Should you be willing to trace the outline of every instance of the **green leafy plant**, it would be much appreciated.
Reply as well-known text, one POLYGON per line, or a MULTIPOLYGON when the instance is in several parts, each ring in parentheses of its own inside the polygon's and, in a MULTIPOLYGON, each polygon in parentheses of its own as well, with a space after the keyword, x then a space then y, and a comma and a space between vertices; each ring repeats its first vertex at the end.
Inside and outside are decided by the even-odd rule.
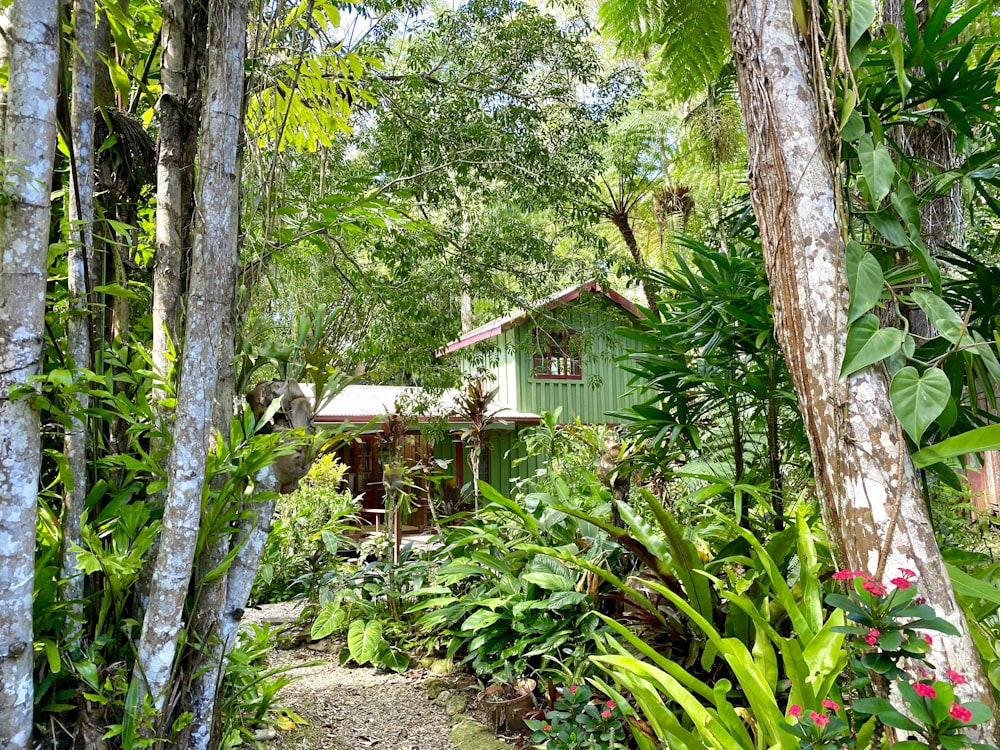
POLYGON ((898 667, 899 660, 906 658, 923 660, 930 649, 930 636, 921 635, 918 631, 927 629, 954 635, 958 634, 957 629, 945 620, 935 617, 933 609, 922 601, 912 580, 915 574, 904 568, 899 575, 890 581, 891 589, 864 572, 845 570, 834 573, 833 580, 852 581, 853 585, 846 594, 832 593, 826 597, 826 603, 844 610, 851 625, 840 627, 841 631, 855 636, 877 649, 860 655, 859 662, 863 669, 880 674, 889 680, 905 677, 906 672, 898 667))
POLYGON ((531 741, 544 750, 613 750, 626 748, 625 739, 624 718, 618 703, 613 699, 604 699, 597 697, 589 686, 573 684, 559 689, 558 697, 554 699, 552 707, 544 712, 544 719, 527 719, 524 724, 532 730, 531 741))
POLYGON ((255 738, 256 730, 263 726, 274 725, 279 721, 304 724, 305 720, 278 702, 278 691, 296 679, 288 673, 302 665, 298 664, 267 668, 266 657, 278 633, 272 626, 252 623, 240 631, 236 645, 229 655, 226 670, 223 695, 224 707, 224 723, 220 748, 232 748, 248 744, 256 746, 255 738))
POLYGON ((409 611, 420 616, 416 624, 427 637, 449 642, 447 656, 459 658, 479 674, 518 676, 544 667, 545 657, 578 660, 595 651, 602 625, 596 613, 601 602, 598 577, 586 569, 559 559, 560 552, 579 554, 595 567, 608 563, 616 548, 594 524, 579 522, 557 508, 555 498, 537 493, 525 499, 526 506, 503 496, 484 482, 480 488, 485 502, 478 517, 459 527, 444 530, 444 546, 433 554, 441 566, 423 589, 413 592, 418 601, 409 611))
POLYGON ((993 745, 969 742, 964 729, 989 721, 993 713, 981 701, 958 701, 953 686, 967 683, 964 676, 951 669, 944 670, 947 682, 937 679, 925 667, 932 637, 927 633, 918 633, 917 629, 954 635, 958 632, 950 623, 935 616, 932 608, 920 602, 912 571, 904 569, 890 582, 892 589, 863 572, 843 570, 834 574, 834 580, 853 582, 853 591, 846 596, 835 593, 827 595, 827 603, 844 608, 853 625, 837 628, 854 637, 848 641, 854 667, 872 677, 871 681, 857 680, 851 686, 855 691, 867 688, 867 696, 849 699, 844 705, 828 698, 813 706, 794 703, 789 706, 787 730, 799 739, 801 750, 818 750, 822 748, 866 748, 879 724, 906 731, 912 738, 891 746, 901 750, 959 750, 970 747, 980 750, 990 750, 993 745), (871 694, 886 691, 887 680, 893 680, 906 711, 901 711, 885 695, 871 694), (914 671, 920 676, 913 678, 904 666, 914 671), (865 725, 862 731, 855 729, 862 719, 865 725), (913 738, 915 732, 922 740, 913 738))
POLYGON ((356 499, 338 489, 346 467, 331 455, 318 459, 295 492, 279 497, 275 510, 275 517, 252 594, 255 602, 278 601, 305 594, 315 599, 323 578, 335 564, 339 553, 354 546, 348 532, 354 528, 358 506, 356 499))

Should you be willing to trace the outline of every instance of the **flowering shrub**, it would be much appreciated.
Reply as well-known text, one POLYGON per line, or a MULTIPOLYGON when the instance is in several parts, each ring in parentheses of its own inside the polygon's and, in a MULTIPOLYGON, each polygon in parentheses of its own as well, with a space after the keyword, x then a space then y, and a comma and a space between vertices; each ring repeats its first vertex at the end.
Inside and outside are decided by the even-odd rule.
MULTIPOLYGON (((926 657, 934 638, 925 630, 957 635, 957 630, 948 622, 935 616, 934 610, 918 596, 912 570, 900 569, 900 576, 890 580, 891 589, 860 571, 839 571, 832 576, 836 580, 853 582, 852 589, 845 595, 833 593, 826 597, 826 602, 843 610, 852 624, 834 629, 855 636, 850 642, 854 664, 894 682, 907 711, 902 713, 884 696, 860 697, 843 706, 830 699, 823 700, 819 710, 792 704, 788 709, 786 729, 799 738, 802 750, 862 748, 866 744, 857 725, 872 717, 887 726, 920 736, 922 740, 910 739, 893 745, 894 750, 958 750, 969 747, 985 750, 994 746, 982 744, 971 744, 964 733, 964 728, 990 720, 991 710, 977 701, 958 702, 953 686, 967 683, 962 673, 945 669, 946 682, 938 679, 927 668, 926 657), (906 669, 915 667, 921 676, 914 680, 906 669)), ((865 724, 868 739, 874 730, 874 721, 868 720, 865 724)))
POLYGON ((532 731, 532 740, 538 748, 549 750, 614 750, 626 747, 622 712, 613 700, 596 700, 592 691, 587 685, 572 685, 560 690, 560 697, 555 700, 553 709, 546 712, 544 720, 526 720, 526 724, 532 731))
POLYGON ((947 621, 935 616, 934 610, 919 597, 914 583, 915 573, 907 569, 900 569, 900 576, 891 579, 892 590, 872 579, 868 574, 858 571, 840 571, 834 574, 833 579, 853 583, 846 595, 834 593, 826 597, 827 604, 842 609, 852 624, 839 630, 857 636, 868 646, 877 648, 864 650, 855 654, 864 669, 882 675, 889 680, 906 678, 907 672, 898 666, 900 661, 907 658, 923 661, 930 650, 933 637, 924 631, 931 630, 946 634, 957 635, 958 631, 947 621))

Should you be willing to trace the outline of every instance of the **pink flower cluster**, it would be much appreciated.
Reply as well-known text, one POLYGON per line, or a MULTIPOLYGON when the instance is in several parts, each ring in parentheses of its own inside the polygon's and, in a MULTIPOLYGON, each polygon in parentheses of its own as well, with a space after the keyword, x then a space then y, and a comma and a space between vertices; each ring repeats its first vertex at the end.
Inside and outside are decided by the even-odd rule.
MULTIPOLYGON (((821 727, 826 726, 831 721, 827 714, 815 711, 809 711, 809 717, 817 727, 821 727)), ((801 718, 803 715, 803 707, 797 704, 793 704, 788 707, 787 715, 791 718, 801 718)), ((840 710, 840 705, 833 700, 825 699, 821 702, 824 708, 834 711, 840 710)))
POLYGON ((601 717, 605 719, 611 718, 612 714, 611 709, 615 708, 616 704, 614 700, 607 700, 606 703, 607 708, 601 712, 601 717))
POLYGON ((945 672, 947 677, 952 684, 957 685, 962 685, 969 684, 967 680, 962 674, 950 669, 946 669, 945 672))
POLYGON ((972 712, 967 708, 957 703, 953 702, 949 710, 949 715, 953 718, 963 723, 967 723, 972 717, 972 712))
POLYGON ((822 727, 828 724, 830 720, 826 714, 815 712, 817 711, 811 711, 809 715, 810 719, 819 727, 822 727))
POLYGON ((926 683, 919 682, 913 683, 912 687, 918 696, 932 699, 936 697, 937 695, 936 691, 933 686, 926 683))
MULTIPOLYGON (((885 585, 874 580, 871 575, 863 571, 845 569, 834 572, 832 576, 833 580, 851 580, 860 579, 864 581, 862 585, 863 589, 874 596, 884 596, 888 593, 885 585)), ((911 579, 916 577, 916 573, 908 568, 899 568, 901 576, 890 579, 890 583, 900 590, 905 590, 912 587, 911 579)))

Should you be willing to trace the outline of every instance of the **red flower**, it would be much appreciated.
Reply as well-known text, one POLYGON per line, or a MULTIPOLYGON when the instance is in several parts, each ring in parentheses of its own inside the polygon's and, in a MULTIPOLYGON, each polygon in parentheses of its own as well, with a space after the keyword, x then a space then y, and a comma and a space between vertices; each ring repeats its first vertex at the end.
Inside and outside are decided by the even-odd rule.
POLYGON ((869 580, 866 580, 862 585, 863 589, 874 596, 884 596, 887 592, 886 587, 881 583, 869 580))
POLYGON ((874 628, 870 628, 868 634, 864 636, 864 641, 870 645, 876 645, 877 637, 881 634, 880 631, 874 628))
POLYGON ((611 709, 615 708, 616 704, 614 700, 609 700, 605 703, 609 709, 611 709))
POLYGON ((953 702, 949 710, 949 715, 953 718, 961 722, 966 723, 972 718, 972 714, 970 710, 959 704, 953 702))
POLYGON ((926 634, 922 634, 922 636, 925 641, 928 645, 932 645, 933 643, 933 639, 931 635, 924 633, 926 634))
POLYGON ((950 669, 946 669, 945 672, 949 680, 955 685, 961 685, 968 684, 967 679, 961 674, 955 671, 950 669))
POLYGON ((836 571, 832 576, 833 580, 852 580, 859 577, 864 577, 866 574, 860 571, 844 570, 836 571))
POLYGON ((925 683, 914 683, 913 688, 918 696, 928 698, 935 698, 937 694, 935 690, 932 686, 925 683))
POLYGON ((901 590, 905 590, 909 588, 913 585, 910 581, 905 578, 898 577, 890 580, 890 584, 891 583, 901 590))
POLYGON ((542 726, 543 731, 550 731, 551 729, 551 725, 547 724, 546 724, 542 726))
POLYGON ((609 719, 613 713, 609 710, 605 710, 601 712, 601 717, 604 719, 609 719))
POLYGON ((828 716, 825 714, 818 713, 814 711, 811 711, 809 716, 816 726, 821 727, 827 725, 830 721, 828 716))
POLYGON ((821 703, 822 706, 833 711, 837 711, 840 710, 840 705, 834 701, 829 699, 824 699, 821 703))
POLYGON ((914 603, 918 605, 922 605, 926 603, 926 598, 922 596, 917 596, 913 599, 914 603))
POLYGON ((797 704, 793 704, 789 706, 787 714, 789 717, 798 718, 802 716, 803 712, 802 706, 797 704))
POLYGON ((899 571, 904 577, 908 578, 912 578, 916 577, 916 572, 910 569, 899 567, 899 571))
POLYGON ((576 685, 570 685, 569 690, 570 694, 574 694, 578 691, 578 686, 576 685))

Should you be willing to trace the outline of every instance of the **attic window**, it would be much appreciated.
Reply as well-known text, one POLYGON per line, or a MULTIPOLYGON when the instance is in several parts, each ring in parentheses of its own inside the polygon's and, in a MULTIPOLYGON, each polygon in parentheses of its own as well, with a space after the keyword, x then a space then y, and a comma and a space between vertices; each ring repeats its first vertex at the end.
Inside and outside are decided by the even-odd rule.
POLYGON ((561 379, 578 380, 582 379, 582 365, 579 332, 571 329, 552 331, 536 328, 534 332, 534 349, 532 371, 535 378, 544 379, 561 379))

